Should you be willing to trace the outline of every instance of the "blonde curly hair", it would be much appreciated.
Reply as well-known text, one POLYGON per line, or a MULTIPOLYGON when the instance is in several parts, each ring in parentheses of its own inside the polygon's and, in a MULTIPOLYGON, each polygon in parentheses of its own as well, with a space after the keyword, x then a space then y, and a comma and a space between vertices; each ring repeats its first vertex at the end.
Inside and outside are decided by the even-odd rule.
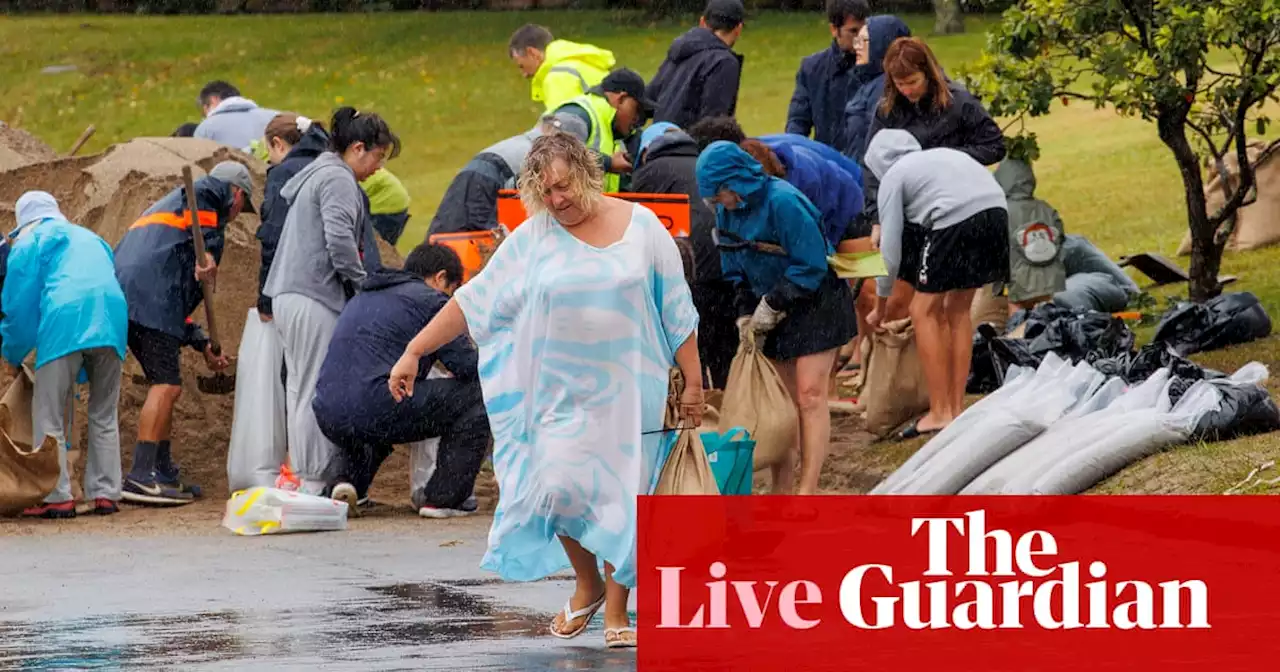
POLYGON ((526 211, 531 216, 545 211, 544 195, 547 191, 545 183, 546 174, 555 159, 562 159, 568 167, 571 198, 589 215, 594 211, 600 201, 603 189, 603 172, 596 153, 586 147, 584 143, 574 136, 563 133, 552 133, 537 138, 525 160, 518 182, 520 197, 526 211))

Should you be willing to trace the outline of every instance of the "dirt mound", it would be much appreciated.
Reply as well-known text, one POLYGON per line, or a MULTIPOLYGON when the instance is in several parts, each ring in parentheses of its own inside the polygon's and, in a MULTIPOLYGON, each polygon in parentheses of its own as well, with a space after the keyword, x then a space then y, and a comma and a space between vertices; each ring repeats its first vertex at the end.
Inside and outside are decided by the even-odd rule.
POLYGON ((30 134, 0 122, 0 171, 7 170, 29 164, 52 160, 57 156, 53 149, 30 134))

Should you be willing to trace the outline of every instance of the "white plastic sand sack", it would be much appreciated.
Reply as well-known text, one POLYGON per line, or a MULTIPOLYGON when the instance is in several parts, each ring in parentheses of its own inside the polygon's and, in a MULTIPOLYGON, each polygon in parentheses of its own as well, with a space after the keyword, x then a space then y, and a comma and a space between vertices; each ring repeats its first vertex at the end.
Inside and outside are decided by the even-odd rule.
POLYGON ((227 504, 222 525, 236 534, 243 536, 253 536, 299 532, 333 531, 346 529, 348 510, 347 503, 323 497, 265 487, 256 487, 233 493, 227 504))
POLYGON ((998 404, 984 409, 978 420, 966 431, 938 451, 908 478, 896 486, 889 494, 927 495, 943 495, 956 494, 974 478, 1005 456, 1037 436, 1103 383, 1105 376, 1082 362, 1068 369, 1052 368, 1043 375, 1037 375, 1023 392, 998 404))
POLYGON ((1015 365, 1010 367, 1003 386, 975 403, 904 462, 901 466, 872 489, 869 494, 890 494, 930 459, 953 441, 964 435, 982 418, 986 411, 1016 397, 1027 390, 1038 375, 1055 375, 1063 370, 1067 363, 1051 351, 1045 358, 1038 369, 1023 368, 1015 365))
POLYGON ((231 492, 261 486, 273 486, 286 459, 287 435, 285 390, 281 380, 283 361, 282 343, 273 324, 260 321, 256 307, 248 311, 239 349, 234 404, 234 413, 227 458, 228 485, 231 492))

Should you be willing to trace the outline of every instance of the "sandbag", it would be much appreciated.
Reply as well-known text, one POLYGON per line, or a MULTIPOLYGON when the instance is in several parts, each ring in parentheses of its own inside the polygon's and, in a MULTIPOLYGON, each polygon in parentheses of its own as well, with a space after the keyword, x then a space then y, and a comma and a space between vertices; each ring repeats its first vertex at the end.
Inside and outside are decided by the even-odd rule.
MULTIPOLYGON (((1274 141, 1269 145, 1257 140, 1250 144, 1246 152, 1250 163, 1255 168, 1256 201, 1238 210, 1236 223, 1226 248, 1230 251, 1246 251, 1280 243, 1280 141, 1274 141)), ((1215 212, 1224 204, 1227 197, 1223 192, 1221 184, 1223 179, 1213 162, 1209 162, 1205 177, 1206 208, 1209 213, 1215 212)), ((1238 183, 1238 158, 1234 150, 1223 156, 1230 188, 1234 189, 1238 183)), ((1191 238, 1188 232, 1176 252, 1180 257, 1191 254, 1191 238)))
POLYGON ((1221 295, 1202 304, 1183 302, 1164 315, 1157 326, 1152 342, 1166 344, 1178 354, 1185 355, 1218 349, 1231 345, 1246 343, 1270 335, 1272 326, 1270 318, 1256 296, 1248 291, 1221 295))
POLYGON ((284 363, 282 343, 273 324, 260 321, 256 307, 248 310, 239 348, 233 416, 227 459, 228 486, 231 492, 260 486, 269 487, 275 484, 287 451, 286 396, 280 373, 284 363))
POLYGON ((1185 380, 1192 381, 1225 377, 1223 373, 1211 369, 1207 369, 1179 355, 1163 343, 1149 343, 1135 353, 1122 353, 1108 358, 1096 359, 1090 363, 1097 369, 1108 376, 1118 376, 1132 384, 1138 384, 1144 381, 1159 369, 1168 368, 1171 376, 1185 380))
POLYGON ((226 506, 222 525, 237 535, 250 536, 299 532, 334 531, 347 529, 348 503, 328 498, 266 487, 256 487, 233 493, 226 506))
POLYGON ((664 463, 654 494, 659 495, 713 495, 720 494, 715 476, 710 464, 698 430, 694 429, 682 429, 673 448, 664 463))
POLYGON ((56 487, 60 472, 57 438, 47 435, 38 446, 33 446, 32 408, 34 387, 34 377, 27 367, 23 366, 0 400, 0 516, 14 515, 31 506, 37 505, 56 487))
POLYGON ((992 283, 978 289, 975 293, 971 309, 971 321, 975 329, 980 325, 987 324, 994 328, 997 334, 1004 334, 1009 317, 1009 300, 1003 293, 997 294, 998 283, 992 283))
POLYGON ((884 328, 871 334, 869 354, 864 359, 865 374, 862 389, 859 394, 859 405, 865 410, 865 430, 882 438, 907 421, 929 410, 929 398, 914 338, 914 331, 909 318, 882 324, 884 328))
POLYGON ((774 366, 759 349, 756 334, 748 332, 740 342, 739 348, 731 364, 719 413, 718 427, 744 427, 756 443, 754 453, 754 470, 758 471, 789 459, 796 445, 799 430, 797 409, 794 401, 774 366))
POLYGON ((1219 441, 1280 430, 1280 410, 1263 384, 1269 375, 1266 367, 1257 361, 1243 367, 1229 378, 1209 381, 1219 390, 1222 398, 1219 406, 1204 415, 1192 433, 1191 439, 1197 441, 1219 441))

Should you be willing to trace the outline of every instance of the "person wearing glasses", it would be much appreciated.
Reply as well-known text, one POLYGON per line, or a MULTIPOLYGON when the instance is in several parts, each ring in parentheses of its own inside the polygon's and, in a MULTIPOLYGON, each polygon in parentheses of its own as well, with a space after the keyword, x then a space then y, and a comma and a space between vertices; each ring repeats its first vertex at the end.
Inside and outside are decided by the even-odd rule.
POLYGON ((875 76, 864 68, 855 66, 855 40, 864 30, 870 11, 868 0, 827 0, 826 11, 832 41, 829 47, 804 58, 796 74, 795 89, 790 102, 785 132, 808 137, 812 133, 813 139, 842 152, 846 145, 845 105, 866 80, 875 76))
MULTIPOLYGON (((800 420, 801 469, 798 494, 815 494, 830 435, 830 414, 827 401, 829 375, 838 351, 854 334, 853 300, 848 287, 828 266, 827 257, 834 250, 821 232, 822 213, 795 187, 779 178, 767 175, 761 164, 737 144, 716 140, 698 157, 697 168, 698 193, 716 207, 718 236, 725 279, 734 283, 739 329, 764 340, 760 351, 772 360, 795 400, 800 420)), ((773 467, 773 493, 792 493, 795 480, 793 459, 773 467)))

